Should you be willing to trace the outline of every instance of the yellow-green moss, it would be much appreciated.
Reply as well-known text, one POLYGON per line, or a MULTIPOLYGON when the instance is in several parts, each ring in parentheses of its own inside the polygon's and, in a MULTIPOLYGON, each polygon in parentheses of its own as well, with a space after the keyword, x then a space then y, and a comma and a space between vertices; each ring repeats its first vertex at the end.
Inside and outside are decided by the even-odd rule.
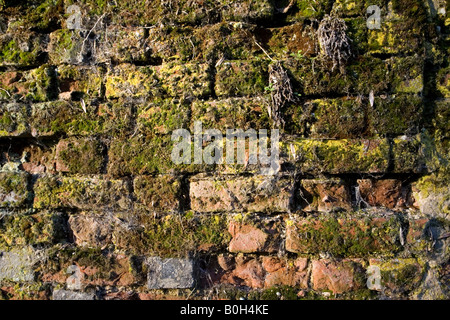
POLYGON ((28 181, 29 177, 27 173, 23 172, 0 172, 0 207, 22 207, 27 206, 27 204, 31 199, 32 195, 30 191, 28 191, 28 181))
POLYGON ((105 118, 100 117, 96 112, 96 108, 88 106, 85 113, 80 102, 55 101, 39 104, 34 104, 32 107, 31 127, 34 136, 51 136, 56 134, 65 133, 72 135, 90 135, 104 132, 103 131, 105 118))
POLYGON ((5 215, 0 221, 0 247, 10 247, 30 245, 50 245, 60 241, 64 241, 67 237, 66 232, 65 221, 61 213, 44 212, 39 214, 29 215, 5 215))
POLYGON ((176 129, 187 128, 189 120, 190 106, 178 99, 155 99, 150 103, 137 110, 137 123, 140 131, 149 134, 169 134, 176 129))
POLYGON ((26 105, 16 104, 5 104, 0 107, 0 136, 21 136, 29 134, 29 128, 28 109, 26 105))
POLYGON ((219 96, 231 97, 234 96, 242 96, 260 94, 264 93, 264 88, 268 86, 268 61, 258 61, 254 60, 252 61, 239 61, 225 62, 219 66, 216 74, 215 85, 215 93, 219 96))
POLYGON ((104 147, 99 141, 92 139, 70 139, 68 140, 64 140, 57 155, 58 159, 63 167, 65 167, 63 171, 67 171, 71 173, 90 174, 100 174, 103 167, 104 159, 103 155, 104 147))
POLYGON ((367 217, 360 220, 343 217, 311 217, 294 226, 291 226, 290 237, 295 243, 294 251, 303 254, 317 254, 321 252, 327 252, 335 256, 344 257, 365 257, 374 254, 382 254, 391 255, 401 250, 401 246, 398 240, 400 227, 400 222, 396 217, 376 219, 367 217))
POLYGON ((416 287, 422 279, 424 270, 423 266, 420 265, 416 259, 411 258, 407 259, 392 259, 385 261, 374 261, 373 265, 380 267, 381 277, 381 284, 386 292, 399 293, 408 293, 416 287))
POLYGON ((116 230, 113 236, 116 247, 137 254, 156 255, 162 257, 184 257, 190 254, 194 254, 202 250, 211 252, 211 250, 223 250, 231 239, 227 229, 226 217, 219 215, 204 216, 194 215, 175 215, 167 215, 161 218, 155 218, 149 216, 142 221, 142 228, 131 230, 116 230))
POLYGON ((34 188, 35 194, 33 207, 38 209, 47 208, 76 208, 92 210, 93 209, 115 208, 124 210, 129 209, 130 205, 129 191, 126 182, 119 180, 108 180, 101 176, 91 178, 75 177, 57 177, 44 175, 38 178, 34 188))
POLYGON ((335 174, 338 173, 375 172, 384 172, 387 170, 389 161, 389 144, 386 139, 374 140, 325 140, 299 139, 297 140, 287 141, 280 143, 282 154, 291 160, 294 156, 293 151, 295 151, 296 160, 295 163, 303 172, 326 172, 335 174))

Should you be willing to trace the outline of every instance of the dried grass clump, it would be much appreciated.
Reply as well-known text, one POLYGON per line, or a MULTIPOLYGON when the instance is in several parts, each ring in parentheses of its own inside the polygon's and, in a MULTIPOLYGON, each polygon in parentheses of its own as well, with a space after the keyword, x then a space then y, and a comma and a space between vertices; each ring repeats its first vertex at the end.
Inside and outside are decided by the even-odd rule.
POLYGON ((337 67, 342 68, 352 55, 350 42, 351 42, 346 33, 347 27, 344 20, 334 16, 327 16, 320 23, 318 31, 319 42, 324 54, 333 62, 332 72, 337 67))
POLYGON ((269 69, 269 83, 271 90, 271 94, 272 106, 269 110, 269 114, 271 118, 275 121, 276 126, 284 125, 284 121, 281 115, 281 109, 289 103, 295 101, 295 96, 293 91, 291 82, 287 73, 279 61, 271 65, 269 69))

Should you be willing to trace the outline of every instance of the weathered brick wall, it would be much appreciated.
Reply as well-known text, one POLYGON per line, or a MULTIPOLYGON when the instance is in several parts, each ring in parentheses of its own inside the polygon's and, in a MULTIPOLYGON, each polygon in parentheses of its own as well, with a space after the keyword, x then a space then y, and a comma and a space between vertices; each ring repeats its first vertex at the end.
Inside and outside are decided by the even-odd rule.
POLYGON ((449 86, 449 2, 439 0, 233 1, 186 1, 2 0, 0 6, 0 298, 43 299, 90 299, 227 298, 268 299, 373 298, 450 299, 449 86), (184 128, 193 132, 195 121, 202 121, 204 129, 280 129, 280 171, 274 176, 259 175, 260 165, 204 164, 175 165, 171 160, 173 130, 184 128), (318 40, 318 26, 327 13, 345 20, 353 57, 336 69, 323 53, 318 40), (277 60, 287 72, 297 99, 281 108, 281 123, 272 112, 270 69, 277 60), (366 8, 377 4, 381 9, 381 29, 368 29, 366 8), (68 29, 74 12, 66 13, 72 3, 80 8, 80 28, 68 29))

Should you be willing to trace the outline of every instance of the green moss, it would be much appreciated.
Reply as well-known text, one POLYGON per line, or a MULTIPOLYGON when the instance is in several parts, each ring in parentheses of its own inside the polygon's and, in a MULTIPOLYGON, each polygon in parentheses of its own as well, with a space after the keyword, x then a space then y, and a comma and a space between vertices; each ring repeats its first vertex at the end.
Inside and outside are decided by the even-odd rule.
MULTIPOLYGON (((327 0, 310 1, 306 0, 296 0, 293 7, 286 13, 286 19, 288 22, 297 21, 301 20, 305 18, 321 19, 326 13, 330 12, 332 6, 332 2, 327 0)), ((286 0, 281 1, 275 1, 275 7, 281 10, 285 8, 289 5, 290 1, 286 0)))
POLYGON ((134 96, 134 98, 147 97, 153 93, 154 95, 158 96, 162 90, 155 69, 148 67, 137 67, 133 65, 126 64, 122 64, 114 69, 113 73, 108 74, 105 85, 105 94, 108 99, 134 96))
POLYGON ((400 222, 394 217, 387 219, 381 219, 365 218, 361 220, 332 217, 311 217, 294 227, 290 237, 295 243, 294 251, 303 254, 316 254, 320 252, 327 252, 335 256, 346 257, 362 257, 377 253, 392 254, 400 250, 401 247, 397 240, 400 226, 400 222))
POLYGON ((99 282, 111 280, 115 277, 115 271, 118 269, 123 269, 119 266, 115 256, 106 254, 100 249, 96 248, 92 248, 60 246, 54 246, 47 251, 48 258, 46 263, 41 265, 37 271, 38 271, 40 275, 53 275, 58 273, 65 274, 68 267, 74 264, 94 271, 89 274, 85 274, 83 282, 99 282))
POLYGON ((408 134, 414 131, 419 126, 424 106, 422 98, 417 95, 401 95, 389 96, 385 98, 375 98, 374 106, 370 110, 370 119, 371 131, 382 136, 398 136, 408 134))
POLYGON ((437 148, 436 140, 430 135, 428 131, 424 130, 423 132, 412 137, 404 139, 398 138, 393 140, 393 151, 394 159, 393 163, 394 167, 393 172, 435 172, 439 170, 446 171, 449 164, 447 155, 443 149, 437 148))
POLYGON ((219 299, 230 300, 238 300, 242 298, 247 298, 250 300, 258 300, 259 293, 258 291, 254 291, 248 292, 248 290, 241 287, 229 285, 230 284, 225 284, 221 283, 223 284, 218 284, 214 286, 215 292, 217 292, 217 298, 219 299))
POLYGON ((45 208, 76 208, 90 210, 112 208, 125 210, 129 209, 130 205, 129 193, 127 184, 123 181, 119 180, 106 180, 103 176, 89 178, 75 177, 57 177, 44 175, 38 178, 34 188, 35 196, 33 206, 38 209, 45 208))
POLYGON ((294 153, 296 158, 295 165, 303 172, 325 172, 334 174, 339 173, 374 172, 386 172, 389 162, 389 144, 387 140, 326 140, 298 139, 280 143, 280 149, 282 157, 293 159, 294 153))
POLYGON ((397 138, 393 140, 394 166, 394 172, 423 172, 425 168, 424 159, 420 155, 421 144, 418 139, 405 139, 407 140, 397 138))
POLYGON ((420 123, 420 119, 423 109, 423 103, 421 96, 402 94, 375 98, 374 106, 372 107, 364 103, 360 100, 348 97, 336 99, 318 99, 307 102, 300 106, 292 106, 284 113, 292 119, 287 123, 286 130, 289 133, 306 136, 314 138, 322 138, 337 139, 385 136, 397 136, 409 133, 417 128, 420 123))
POLYGON ((218 67, 215 79, 215 93, 220 97, 244 96, 264 93, 264 88, 268 86, 268 63, 265 61, 239 61, 225 62, 218 67))
POLYGON ((116 101, 110 101, 99 105, 96 115, 99 117, 97 127, 89 131, 92 132, 101 133, 102 132, 110 136, 119 137, 123 137, 128 134, 133 134, 135 129, 135 106, 129 101, 120 99, 116 101))
POLYGON ((32 194, 28 190, 28 181, 29 177, 27 173, 21 172, 0 172, 0 207, 10 207, 10 208, 27 206, 28 203, 31 199, 32 194))
POLYGON ((152 50, 151 56, 162 60, 162 61, 167 62, 176 60, 184 62, 188 62, 196 59, 203 53, 197 48, 201 48, 204 45, 196 34, 200 31, 191 27, 165 26, 164 27, 151 29, 149 32, 149 37, 154 40, 148 44, 152 50))
MULTIPOLYGON (((368 33, 372 32, 367 27, 367 19, 365 15, 364 17, 350 18, 345 18, 344 20, 348 28, 346 32, 347 36, 352 40, 352 49, 359 55, 365 54, 368 50, 368 33)), ((368 6, 361 12, 365 12, 368 6)), ((358 0, 358 4, 360 3, 358 0)))
POLYGON ((15 40, 11 40, 9 43, 4 46, 2 51, 1 53, 1 57, 3 61, 8 61, 17 62, 20 58, 20 50, 19 50, 15 40))
POLYGON ((371 5, 376 5, 382 9, 382 15, 385 11, 387 2, 386 0, 362 0, 357 1, 353 0, 336 0, 333 5, 333 9, 338 15, 347 17, 354 16, 366 16, 366 9, 371 5))
POLYGON ((67 63, 77 63, 79 60, 79 56, 83 39, 81 37, 76 31, 67 29, 61 29, 55 31, 51 33, 50 38, 50 44, 52 49, 49 53, 49 57, 52 63, 56 64, 67 63))
MULTIPOLYGON (((153 3, 150 5, 146 2, 136 0, 132 0, 119 3, 109 2, 102 0, 86 0, 76 1, 70 0, 65 3, 65 7, 73 4, 77 4, 86 16, 94 18, 98 17, 105 13, 109 13, 112 25, 135 26, 155 25, 162 21, 167 25, 200 25, 213 24, 219 22, 220 18, 226 21, 244 21, 248 22, 267 21, 273 17, 273 7, 271 1, 265 0, 256 2, 247 0, 236 3, 231 3, 227 1, 217 0, 208 0, 201 3, 192 3, 187 0, 176 0, 169 3, 153 3)), ((88 29, 93 26, 89 24, 83 27, 88 29)))
POLYGON ((148 134, 168 134, 175 130, 183 128, 187 128, 189 120, 190 108, 188 104, 178 99, 155 99, 150 103, 138 109, 137 114, 137 122, 140 132, 148 134))
POLYGON ((423 59, 419 56, 412 56, 403 58, 399 57, 395 57, 385 60, 367 55, 360 55, 355 57, 345 66, 345 72, 341 72, 337 70, 332 71, 330 63, 321 59, 315 57, 303 59, 301 62, 294 58, 290 58, 285 61, 284 65, 290 73, 295 84, 299 86, 303 89, 300 93, 304 95, 335 95, 337 94, 346 96, 350 94, 368 96, 372 90, 375 96, 388 93, 420 93, 423 89, 423 59))
POLYGON ((210 20, 210 16, 207 9, 211 9, 214 4, 214 1, 207 1, 201 5, 197 4, 189 4, 184 0, 178 0, 173 2, 169 5, 163 3, 150 6, 145 2, 134 0, 132 1, 127 1, 116 5, 110 4, 107 5, 107 9, 118 13, 113 16, 113 23, 117 24, 138 26, 139 25, 153 25, 162 19, 165 21, 186 24, 200 24, 210 20), (173 14, 178 11, 178 14, 173 14))
POLYGON ((85 139, 81 140, 77 139, 70 139, 60 141, 60 148, 57 153, 57 157, 64 169, 61 171, 67 171, 71 173, 92 174, 100 174, 103 167, 104 159, 103 157, 104 147, 99 141, 92 139, 85 139))
POLYGON ((0 106, 0 136, 20 136, 29 135, 30 132, 29 127, 28 110, 27 106, 13 103, 0 106))
MULTIPOLYGON (((120 139, 116 138, 112 140, 109 150, 108 155, 109 162, 107 168, 108 173, 119 177, 128 175, 157 174, 189 172, 212 172, 216 167, 215 165, 199 164, 194 164, 192 159, 192 164, 183 164, 177 165, 172 161, 171 154, 174 144, 171 140, 171 136, 167 135, 146 136, 142 136, 120 139)), ((191 155, 193 160, 193 144, 191 144, 191 155)))
POLYGON ((450 214, 450 196, 448 192, 448 186, 450 182, 450 175, 446 171, 442 171, 435 174, 423 177, 414 184, 414 196, 422 213, 430 216, 445 217, 450 214))
POLYGON ((339 295, 338 299, 343 300, 377 300, 380 298, 378 292, 374 290, 364 289, 354 291, 350 292, 339 295))
POLYGON ((181 190, 181 183, 180 179, 167 175, 155 177, 147 176, 139 176, 134 179, 134 191, 138 202, 142 203, 147 208, 165 212, 176 211, 180 210, 180 201, 183 196, 181 190))
POLYGON ((59 27, 61 23, 63 16, 63 0, 47 0, 43 1, 38 1, 42 3, 35 7, 29 6, 27 12, 26 25, 30 26, 35 29, 41 32, 48 32, 53 30, 59 27))
POLYGON ((262 290, 252 290, 247 294, 248 300, 327 300, 321 292, 316 292, 312 290, 300 290, 299 288, 287 286, 278 286, 276 287, 270 288, 262 290), (303 291, 301 295, 299 295, 299 291, 303 291))
POLYGON ((385 22, 387 21, 381 23, 381 30, 368 30, 368 40, 367 48, 370 53, 392 54, 405 53, 409 53, 411 54, 417 52, 421 48, 423 43, 421 38, 422 36, 421 32, 422 32, 421 28, 411 29, 406 29, 404 21, 385 22))
POLYGON ((119 230, 115 231, 114 236, 115 245, 119 248, 127 250, 136 254, 156 255, 162 257, 182 257, 201 250, 219 250, 224 249, 230 240, 230 236, 227 231, 227 224, 225 216, 217 215, 205 216, 193 215, 168 215, 158 219, 151 217, 143 218, 142 222, 142 228, 133 231, 119 230))
POLYGON ((417 259, 395 259, 384 261, 376 261, 373 265, 379 266, 381 273, 381 284, 384 288, 386 292, 399 293, 407 293, 416 288, 420 281, 422 280, 424 269, 416 260, 417 259))
POLYGON ((181 58, 191 60, 200 59, 203 61, 219 61, 222 57, 228 60, 250 60, 263 54, 254 42, 246 24, 235 22, 230 23, 226 22, 222 22, 217 24, 205 26, 201 28, 196 28, 192 30, 192 35, 183 39, 190 41, 182 45, 182 48, 185 48, 185 52, 181 52, 177 51, 181 58))
POLYGON ((7 215, 2 218, 0 222, 0 247, 11 247, 29 245, 46 245, 53 244, 59 241, 63 241, 67 238, 66 233, 65 221, 63 215, 59 213, 44 212, 39 214, 29 215, 7 215))
POLYGON ((423 61, 420 57, 417 56, 413 57, 400 58, 399 60, 392 59, 388 62, 392 65, 392 74, 395 75, 392 80, 392 84, 394 88, 394 93, 411 93, 420 94, 423 90, 424 85, 423 80, 423 61))
POLYGON ((201 121, 203 130, 212 128, 221 130, 224 135, 226 134, 226 129, 241 129, 245 131, 249 129, 259 130, 260 129, 267 129, 271 127, 271 121, 267 111, 270 101, 265 97, 257 98, 233 98, 216 101, 195 101, 192 105, 192 118, 190 128, 190 132, 194 131, 193 121, 201 121))
POLYGON ((435 113, 436 115, 433 121, 433 124, 435 129, 434 133, 434 137, 436 145, 437 153, 441 155, 442 161, 443 159, 441 166, 448 167, 450 160, 450 124, 448 120, 450 117, 450 108, 448 108, 448 101, 444 100, 444 101, 436 101, 435 113))
POLYGON ((310 106, 311 114, 313 118, 311 122, 311 137, 318 138, 332 138, 336 139, 361 137, 364 133, 365 127, 365 115, 366 111, 363 105, 359 102, 353 99, 330 99, 328 100, 322 99, 312 101, 310 106))
POLYGON ((293 79, 302 89, 301 94, 308 95, 319 95, 338 94, 347 95, 351 93, 368 94, 372 90, 376 93, 387 88, 386 67, 385 63, 381 59, 373 58, 359 57, 351 62, 346 66, 347 72, 343 73, 336 71, 332 71, 331 65, 324 60, 313 57, 309 59, 303 59, 301 62, 293 58, 288 58, 284 64, 291 74, 293 79))
POLYGON ((436 82, 436 86, 439 91, 442 95, 442 96, 446 98, 450 98, 450 67, 445 67, 447 68, 441 68, 438 72, 436 82))
POLYGON ((156 69, 158 77, 161 82, 161 87, 165 94, 171 97, 180 97, 184 98, 195 97, 203 98, 208 97, 211 93, 211 77, 209 73, 209 64, 198 64, 190 63, 181 65, 177 63, 171 63, 163 64, 162 66, 156 69))
POLYGON ((38 102, 50 100, 54 99, 57 95, 56 79, 55 68, 52 66, 44 64, 38 68, 27 71, 20 72, 15 76, 21 80, 19 81, 14 81, 9 84, 3 84, 0 92, 0 96, 5 100, 14 99, 18 101, 38 102))
MULTIPOLYGON (((112 130, 116 128, 110 121, 114 120, 109 118, 110 114, 105 114, 105 117, 100 117, 96 109, 88 106, 85 113, 80 102, 55 101, 32 105, 32 115, 30 125, 34 136, 50 136, 58 134, 65 133, 72 135, 90 135, 103 132, 106 126, 105 122, 108 122, 108 129, 112 130)), ((112 112, 114 117, 114 109, 112 112)), ((123 117, 120 121, 124 121, 123 117)))
POLYGON ((150 141, 135 137, 134 138, 121 140, 119 139, 113 139, 108 152, 109 163, 108 161, 108 173, 109 173, 115 176, 124 176, 130 174, 138 175, 139 174, 166 173, 171 164, 170 155, 171 150, 170 137, 161 138, 155 137, 150 141))
POLYGON ((51 284, 38 282, 19 283, 15 283, 11 281, 4 282, 3 290, 0 290, 0 300, 41 300, 48 299, 49 293, 51 289, 51 284))
MULTIPOLYGON (((368 30, 368 48, 371 53, 393 54, 406 53, 413 54, 419 52, 423 45, 424 33, 427 27, 428 19, 426 10, 422 1, 414 0, 400 0, 398 1, 392 1, 388 2, 384 1, 383 5, 379 5, 381 9, 381 29, 375 30, 368 30)), ((371 2, 367 4, 366 8, 370 5, 377 4, 371 2)))
POLYGON ((299 300, 299 297, 297 295, 298 290, 295 288, 287 286, 281 286, 279 287, 278 287, 267 289, 261 292, 258 298, 261 300, 281 300, 279 299, 286 300, 299 300))
POLYGON ((0 60, 2 66, 28 67, 37 66, 40 62, 40 57, 43 53, 43 46, 44 40, 42 36, 33 33, 29 34, 20 34, 15 34, 9 37, 5 37, 4 40, 0 42, 0 60))
POLYGON ((90 67, 83 67, 67 65, 59 65, 57 71, 57 76, 60 93, 69 92, 73 100, 85 99, 83 100, 86 101, 97 98, 102 98, 103 93, 102 88, 103 85, 102 68, 90 67))
POLYGON ((226 21, 251 21, 255 22, 269 20, 273 17, 273 9, 272 2, 267 0, 253 1, 242 1, 238 4, 223 0, 215 1, 215 3, 223 5, 222 14, 222 18, 226 21))

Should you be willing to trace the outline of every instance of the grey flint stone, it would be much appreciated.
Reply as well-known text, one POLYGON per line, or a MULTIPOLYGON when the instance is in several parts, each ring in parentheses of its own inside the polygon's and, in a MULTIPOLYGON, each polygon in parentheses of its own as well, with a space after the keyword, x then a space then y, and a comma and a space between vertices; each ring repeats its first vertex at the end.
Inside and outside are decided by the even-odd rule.
POLYGON ((174 258, 162 259, 158 257, 151 257, 147 259, 148 271, 148 289, 188 288, 190 288, 194 285, 193 268, 193 261, 189 259, 182 259, 174 258))
POLYGON ((33 267, 38 259, 33 250, 27 248, 23 248, 25 249, 6 252, 0 251, 0 280, 23 281, 34 281, 34 274, 33 267))
POLYGON ((54 290, 52 296, 54 301, 55 300, 94 300, 94 294, 67 290, 54 290))

